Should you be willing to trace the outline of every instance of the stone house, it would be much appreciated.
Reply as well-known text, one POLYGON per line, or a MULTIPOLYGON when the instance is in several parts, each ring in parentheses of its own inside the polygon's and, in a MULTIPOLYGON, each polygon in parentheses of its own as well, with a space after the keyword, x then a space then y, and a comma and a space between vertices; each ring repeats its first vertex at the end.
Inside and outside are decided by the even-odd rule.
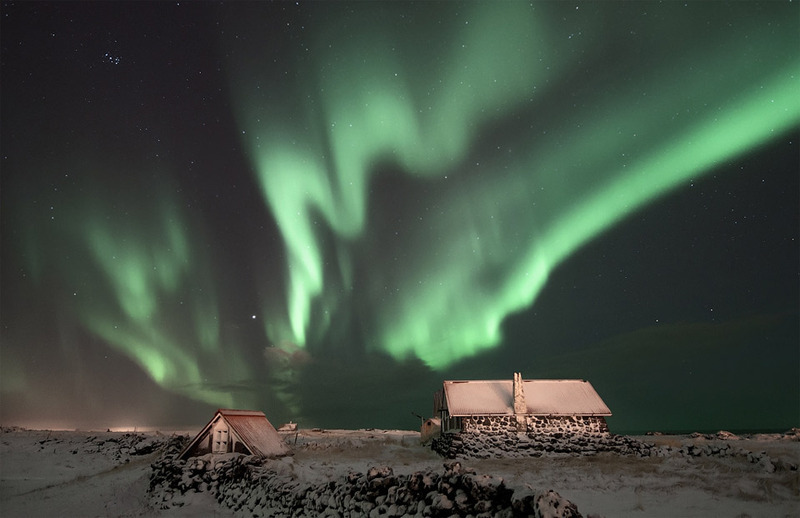
POLYGON ((587 440, 602 438, 610 434, 605 418, 612 413, 588 381, 572 379, 562 380, 523 380, 521 374, 515 373, 512 380, 444 381, 442 390, 434 394, 434 416, 440 420, 441 432, 438 439, 433 441, 433 448, 449 456, 467 451, 478 452, 487 448, 514 451, 523 449, 535 452, 551 449, 569 449, 575 445, 585 446, 587 440))
POLYGON ((218 409, 214 416, 180 454, 178 458, 183 459, 213 453, 240 453, 271 458, 290 455, 291 450, 266 417, 263 412, 247 410, 218 409))

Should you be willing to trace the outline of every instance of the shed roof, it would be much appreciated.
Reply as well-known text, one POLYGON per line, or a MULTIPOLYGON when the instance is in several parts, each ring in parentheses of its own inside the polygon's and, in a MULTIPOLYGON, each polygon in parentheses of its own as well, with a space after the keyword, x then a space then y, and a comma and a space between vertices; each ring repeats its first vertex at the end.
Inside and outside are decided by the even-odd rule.
POLYGON ((289 453, 289 448, 268 420, 263 412, 221 409, 219 411, 255 456, 270 457, 289 453))
MULTIPOLYGON (((528 415, 567 415, 610 416, 611 412, 588 381, 580 380, 523 380, 523 390, 528 415)), ((513 396, 513 384, 511 380, 473 380, 471 381, 444 381, 444 390, 447 407, 451 416, 483 415, 514 415, 513 396)))
POLYGON ((268 420, 263 412, 248 410, 218 409, 214 416, 195 438, 187 446, 180 455, 180 459, 187 456, 198 442, 209 434, 213 424, 219 419, 223 419, 252 454, 261 457, 276 457, 290 454, 290 449, 268 420))

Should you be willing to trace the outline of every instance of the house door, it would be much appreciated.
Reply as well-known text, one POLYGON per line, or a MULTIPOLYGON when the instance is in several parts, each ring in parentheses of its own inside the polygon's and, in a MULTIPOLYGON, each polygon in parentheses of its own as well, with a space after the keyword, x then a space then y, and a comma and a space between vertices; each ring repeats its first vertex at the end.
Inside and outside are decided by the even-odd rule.
POLYGON ((213 436, 212 453, 228 453, 229 435, 229 430, 224 424, 218 423, 214 430, 213 436))

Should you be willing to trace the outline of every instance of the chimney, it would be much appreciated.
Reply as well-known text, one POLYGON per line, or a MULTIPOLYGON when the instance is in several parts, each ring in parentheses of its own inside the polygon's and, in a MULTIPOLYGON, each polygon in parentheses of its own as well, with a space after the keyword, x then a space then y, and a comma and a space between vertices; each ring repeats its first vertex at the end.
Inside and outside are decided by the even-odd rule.
POLYGON ((525 400, 522 377, 520 373, 514 373, 512 385, 513 393, 513 405, 517 426, 517 431, 522 432, 527 430, 525 415, 527 412, 527 406, 525 400))

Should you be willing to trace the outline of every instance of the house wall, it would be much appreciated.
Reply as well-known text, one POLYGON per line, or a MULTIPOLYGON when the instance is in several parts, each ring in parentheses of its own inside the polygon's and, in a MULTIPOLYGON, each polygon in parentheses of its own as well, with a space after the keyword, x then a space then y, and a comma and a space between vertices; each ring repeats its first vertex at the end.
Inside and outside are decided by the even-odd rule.
POLYGON ((581 435, 605 435, 609 433, 609 429, 604 417, 596 416, 526 416, 526 422, 528 430, 538 434, 548 434, 552 435, 562 433, 581 435))
POLYGON ((201 456, 212 452, 212 436, 209 432, 200 440, 189 450, 185 452, 182 458, 185 458, 197 456, 201 456))
POLYGON ((229 427, 223 419, 218 419, 214 424, 211 431, 213 439, 212 446, 212 453, 227 453, 232 451, 232 439, 229 427))
POLYGON ((423 422, 421 428, 421 432, 420 439, 422 443, 426 443, 435 437, 441 434, 441 423, 439 419, 434 418, 430 418, 423 422))
POLYGON ((469 433, 492 434, 503 434, 512 432, 516 432, 516 422, 514 416, 503 415, 505 416, 470 416, 462 418, 462 431, 469 433))
POLYGON ((545 452, 570 453, 592 453, 597 451, 597 445, 610 435, 608 427, 604 417, 594 416, 525 416, 526 431, 518 433, 516 415, 504 415, 502 416, 473 416, 463 417, 461 431, 457 433, 444 433, 432 443, 432 448, 447 457, 463 456, 482 457, 511 455, 515 456, 538 456, 545 452))
MULTIPOLYGON (((528 435, 534 435, 567 433, 574 434, 605 434, 609 432, 607 424, 603 417, 595 416, 524 416, 528 435)), ((511 415, 503 416, 471 416, 462 418, 462 431, 467 432, 489 434, 501 434, 518 431, 515 416, 511 415)))

